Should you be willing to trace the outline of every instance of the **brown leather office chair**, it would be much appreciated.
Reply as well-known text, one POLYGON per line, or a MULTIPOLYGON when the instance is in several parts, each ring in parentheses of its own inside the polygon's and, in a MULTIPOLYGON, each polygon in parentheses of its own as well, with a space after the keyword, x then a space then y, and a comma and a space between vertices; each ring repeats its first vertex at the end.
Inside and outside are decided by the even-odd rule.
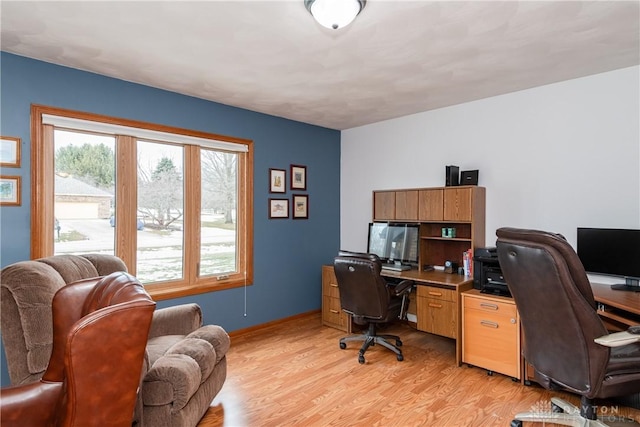
POLYGON ((500 228, 497 232, 497 250, 502 271, 520 314, 525 339, 523 350, 526 361, 535 367, 535 380, 545 388, 566 390, 581 396, 580 410, 559 398, 552 398, 553 413, 536 412, 517 414, 511 426, 521 426, 523 421, 548 422, 565 425, 582 426, 606 426, 597 419, 595 400, 640 393, 640 336, 622 332, 609 335, 597 312, 591 286, 577 254, 561 235, 541 231, 510 228, 500 228), (593 340, 606 343, 601 345, 593 340))
POLYGON ((358 355, 358 360, 361 364, 365 363, 364 353, 371 346, 379 344, 395 353, 398 361, 403 361, 403 354, 399 348, 403 343, 397 335, 378 335, 376 330, 378 324, 391 322, 403 316, 408 303, 408 295, 413 285, 413 281, 405 280, 394 286, 390 286, 381 275, 381 261, 377 255, 351 252, 341 251, 334 261, 334 268, 339 291, 342 310, 350 314, 356 324, 367 326, 366 333, 344 337, 340 339, 340 348, 345 350, 347 341, 364 341, 358 355), (394 345, 389 341, 396 341, 394 345))
POLYGON ((3 427, 43 426, 86 427, 127 427, 131 426, 142 370, 148 334, 155 305, 141 284, 132 276, 123 272, 115 272, 103 278, 85 279, 63 287, 54 295, 52 308, 53 320, 53 347, 49 363, 42 379, 32 383, 2 388, 0 392, 0 415, 3 427))

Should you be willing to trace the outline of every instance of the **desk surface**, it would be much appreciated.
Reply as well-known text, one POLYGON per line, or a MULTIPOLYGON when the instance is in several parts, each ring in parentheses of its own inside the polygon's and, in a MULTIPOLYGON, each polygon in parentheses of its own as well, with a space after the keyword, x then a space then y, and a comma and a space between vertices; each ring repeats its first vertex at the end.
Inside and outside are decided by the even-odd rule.
POLYGON ((615 290, 611 289, 610 285, 599 284, 597 283, 592 283, 592 289, 596 301, 601 302, 620 309, 636 314, 640 315, 640 292, 634 292, 615 290))
POLYGON ((445 273, 442 271, 420 271, 411 269, 413 270, 399 271, 383 270, 381 274, 382 276, 413 280, 419 284, 423 284, 438 285, 457 289, 462 286, 467 285, 473 281, 471 277, 455 274, 445 273))
POLYGON ((612 290, 610 285, 592 283, 591 286, 596 302, 605 306, 599 307, 598 312, 600 316, 608 320, 607 325, 610 330, 624 330, 628 325, 640 324, 640 292, 633 292, 616 290, 612 290))

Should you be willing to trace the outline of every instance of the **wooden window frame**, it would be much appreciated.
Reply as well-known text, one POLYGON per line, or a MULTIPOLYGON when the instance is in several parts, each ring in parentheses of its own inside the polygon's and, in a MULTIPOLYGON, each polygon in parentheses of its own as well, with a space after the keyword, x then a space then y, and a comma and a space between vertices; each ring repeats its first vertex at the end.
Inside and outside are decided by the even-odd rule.
MULTIPOLYGON (((237 239, 236 243, 238 258, 236 273, 202 277, 198 276, 200 237, 200 178, 200 146, 185 144, 185 185, 184 242, 195 242, 195 245, 184 244, 183 279, 145 284, 145 288, 156 301, 251 285, 253 281, 253 141, 249 140, 119 118, 38 105, 31 105, 31 259, 54 255, 54 155, 53 125, 43 123, 43 114, 180 135, 246 145, 247 152, 238 152, 238 172, 237 239)), ((137 246, 136 231, 136 215, 125 215, 137 206, 137 189, 136 138, 124 135, 116 135, 116 201, 115 254, 123 260, 131 273, 135 275, 137 246)))

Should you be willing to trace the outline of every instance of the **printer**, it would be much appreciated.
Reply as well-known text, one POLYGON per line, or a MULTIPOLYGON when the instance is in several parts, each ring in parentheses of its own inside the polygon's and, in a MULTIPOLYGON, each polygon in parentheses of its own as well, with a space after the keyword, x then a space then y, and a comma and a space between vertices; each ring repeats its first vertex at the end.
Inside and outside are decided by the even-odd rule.
POLYGON ((473 284, 474 288, 478 289, 483 293, 512 297, 505 280, 500 267, 496 247, 487 247, 485 248, 476 248, 473 260, 473 284))

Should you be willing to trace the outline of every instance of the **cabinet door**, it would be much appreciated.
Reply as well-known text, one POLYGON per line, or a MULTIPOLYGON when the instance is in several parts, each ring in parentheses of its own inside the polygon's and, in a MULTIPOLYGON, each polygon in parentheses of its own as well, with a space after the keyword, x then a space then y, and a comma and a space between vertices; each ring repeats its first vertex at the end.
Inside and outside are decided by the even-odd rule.
POLYGON ((404 191, 399 191, 395 192, 395 220, 417 221, 418 217, 418 190, 406 190, 404 191))
POLYGON ((419 191, 418 202, 418 219, 421 221, 443 221, 443 189, 426 189, 419 191))
POLYGON ((373 220, 395 220, 395 199, 396 191, 374 191, 373 194, 374 209, 373 214, 373 220))
POLYGON ((473 188, 446 188, 444 191, 444 220, 449 221, 472 221, 472 196, 473 188))

